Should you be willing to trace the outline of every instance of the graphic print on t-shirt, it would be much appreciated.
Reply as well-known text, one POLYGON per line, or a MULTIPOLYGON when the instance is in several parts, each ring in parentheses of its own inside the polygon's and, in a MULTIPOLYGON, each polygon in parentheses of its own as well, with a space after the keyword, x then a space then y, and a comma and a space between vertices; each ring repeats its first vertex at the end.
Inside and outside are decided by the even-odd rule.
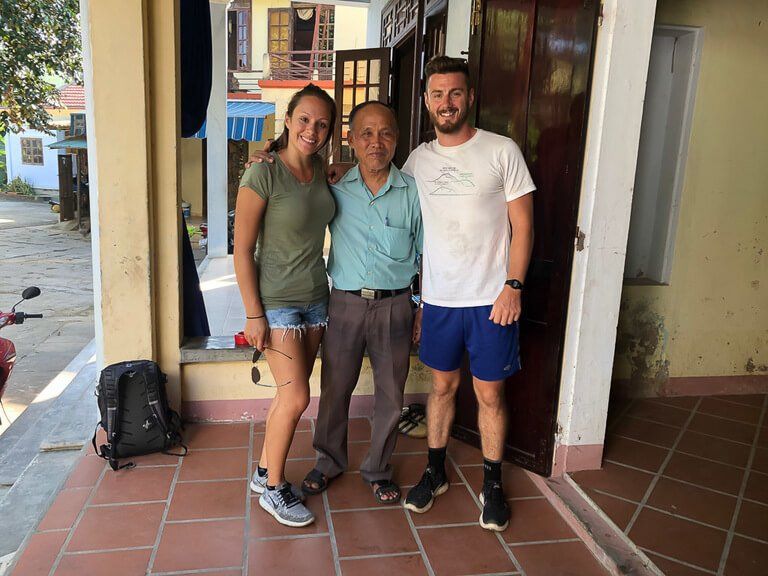
POLYGON ((429 189, 428 194, 434 196, 442 195, 447 196, 456 196, 471 195, 475 193, 476 185, 474 181, 474 173, 470 172, 463 172, 454 166, 444 165, 440 169, 440 176, 433 180, 429 180, 429 189))

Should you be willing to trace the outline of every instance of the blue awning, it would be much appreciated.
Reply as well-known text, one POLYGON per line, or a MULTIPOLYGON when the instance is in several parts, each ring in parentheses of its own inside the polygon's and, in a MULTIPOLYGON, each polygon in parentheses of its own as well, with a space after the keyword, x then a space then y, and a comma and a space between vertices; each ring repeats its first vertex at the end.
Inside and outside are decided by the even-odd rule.
MULTIPOLYGON (((227 100, 227 131, 228 139, 237 140, 244 140, 257 142, 263 139, 264 118, 275 113, 275 103, 256 101, 227 100)), ((207 120, 193 138, 206 138, 207 120)))

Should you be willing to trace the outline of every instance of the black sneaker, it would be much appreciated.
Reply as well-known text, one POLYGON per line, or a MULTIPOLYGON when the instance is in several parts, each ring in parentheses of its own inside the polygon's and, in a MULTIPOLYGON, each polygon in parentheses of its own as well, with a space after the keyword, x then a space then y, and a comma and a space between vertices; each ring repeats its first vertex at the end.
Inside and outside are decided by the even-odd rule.
POLYGON ((419 483, 410 490, 407 496, 404 506, 405 508, 417 513, 422 513, 426 512, 431 508, 435 497, 440 495, 448 490, 449 484, 445 476, 436 472, 432 467, 428 466, 423 474, 419 483))
POLYGON ((510 514, 510 509, 508 504, 505 499, 501 483, 485 484, 479 498, 482 505, 483 503, 483 510, 479 520, 481 527, 488 530, 503 532, 508 527, 510 514))

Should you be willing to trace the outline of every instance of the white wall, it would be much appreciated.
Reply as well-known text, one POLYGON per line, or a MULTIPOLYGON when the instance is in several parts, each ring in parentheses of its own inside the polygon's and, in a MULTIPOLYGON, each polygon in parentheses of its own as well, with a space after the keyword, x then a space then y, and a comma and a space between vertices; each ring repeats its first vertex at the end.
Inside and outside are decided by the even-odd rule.
POLYGON ((53 136, 34 130, 27 130, 17 134, 9 132, 6 137, 6 157, 8 180, 19 177, 26 181, 38 190, 45 190, 58 191, 58 163, 57 159, 58 151, 48 148, 49 144, 63 138, 63 131, 57 131, 53 136), (43 146, 43 165, 31 165, 22 163, 21 138, 41 138, 43 146))
POLYGON ((472 0, 449 0, 448 5, 448 13, 446 37, 446 55, 453 57, 466 57, 466 54, 460 54, 468 50, 470 30, 469 24, 471 15, 472 4, 472 0))
POLYGON ((368 9, 367 5, 337 5, 335 7, 335 22, 334 49, 338 50, 359 49, 367 47, 367 23, 368 9))

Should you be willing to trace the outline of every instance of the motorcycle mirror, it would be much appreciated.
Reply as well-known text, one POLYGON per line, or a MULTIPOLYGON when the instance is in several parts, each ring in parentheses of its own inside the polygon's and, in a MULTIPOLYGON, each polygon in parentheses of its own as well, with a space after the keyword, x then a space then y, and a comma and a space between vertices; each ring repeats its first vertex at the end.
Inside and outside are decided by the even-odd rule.
POLYGON ((25 289, 22 293, 22 298, 25 300, 33 299, 41 294, 41 290, 36 286, 32 286, 25 289))

